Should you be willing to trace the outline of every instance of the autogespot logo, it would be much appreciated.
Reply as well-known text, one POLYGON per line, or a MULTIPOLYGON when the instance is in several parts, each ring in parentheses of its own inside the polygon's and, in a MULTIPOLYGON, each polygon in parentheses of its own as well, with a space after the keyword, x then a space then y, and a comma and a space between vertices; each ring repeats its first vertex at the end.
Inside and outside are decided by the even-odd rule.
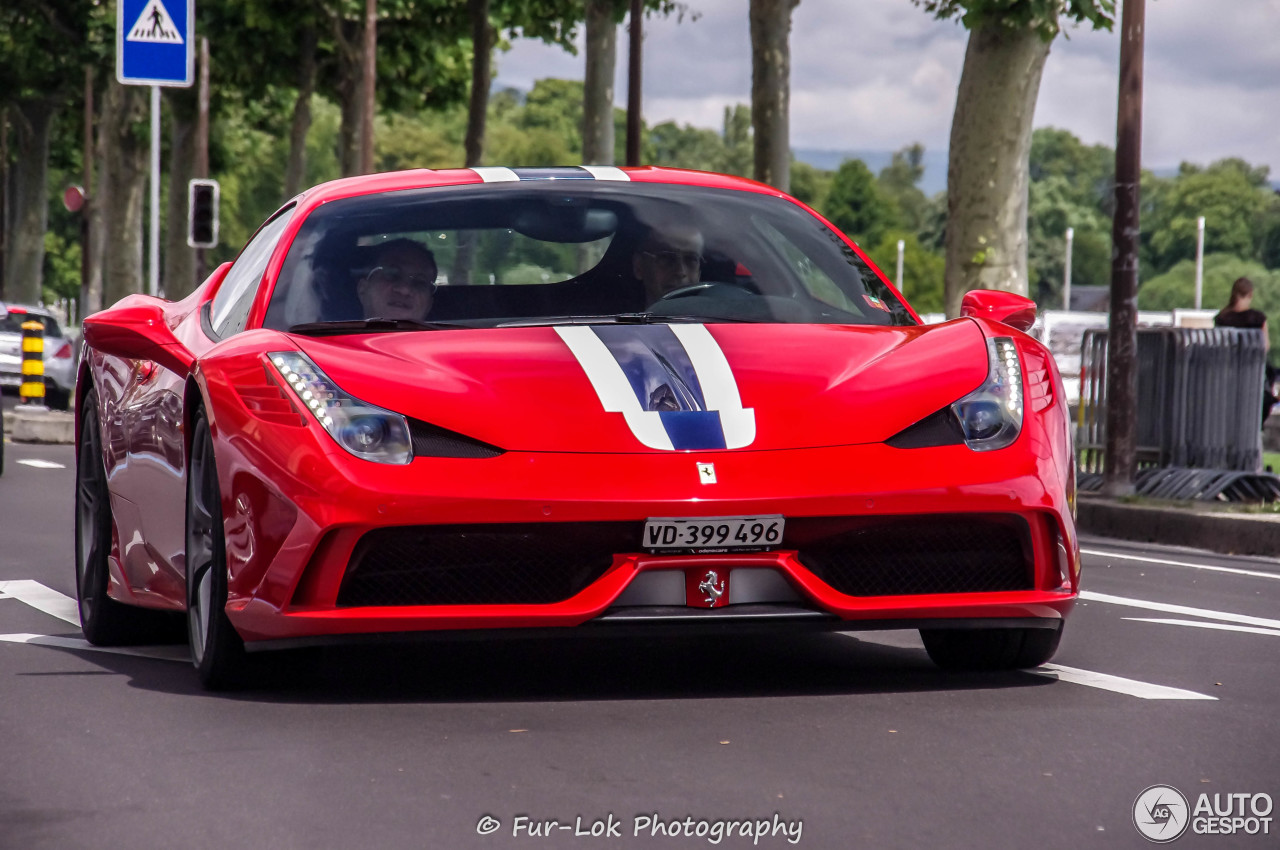
POLYGON ((1144 790, 1135 800, 1132 815, 1134 824, 1143 837, 1155 843, 1168 843, 1178 838, 1186 831, 1189 821, 1189 812, 1187 800, 1176 788, 1168 785, 1153 785, 1144 790))

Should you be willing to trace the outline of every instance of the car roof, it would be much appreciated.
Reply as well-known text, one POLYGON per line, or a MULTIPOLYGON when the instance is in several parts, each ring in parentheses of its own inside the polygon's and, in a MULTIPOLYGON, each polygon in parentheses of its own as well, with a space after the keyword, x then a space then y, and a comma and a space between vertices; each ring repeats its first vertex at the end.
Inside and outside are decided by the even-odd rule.
POLYGON ((300 209, 308 210, 330 201, 357 196, 424 188, 485 184, 495 182, 536 182, 568 179, 605 182, 615 186, 631 182, 651 184, 689 185, 743 191, 787 197, 784 193, 774 187, 745 178, 708 172, 650 166, 617 168, 601 167, 568 166, 562 167, 505 168, 496 167, 445 169, 416 169, 350 177, 326 182, 307 190, 294 199, 300 209))

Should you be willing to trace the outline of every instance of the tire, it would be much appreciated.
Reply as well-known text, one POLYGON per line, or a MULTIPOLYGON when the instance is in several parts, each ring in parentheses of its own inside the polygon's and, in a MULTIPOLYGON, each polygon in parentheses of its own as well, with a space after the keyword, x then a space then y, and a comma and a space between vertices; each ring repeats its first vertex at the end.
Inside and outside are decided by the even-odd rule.
POLYGON ((221 690, 235 687, 243 683, 247 661, 244 644, 227 617, 228 583, 220 489, 214 460, 213 443, 207 420, 201 411, 195 421, 187 470, 186 545, 187 595, 187 621, 192 660, 203 688, 210 690, 221 690))
POLYGON ((134 643, 144 639, 154 622, 154 613, 123 604, 108 596, 110 574, 108 561, 112 543, 112 517, 98 421, 96 391, 89 390, 81 404, 76 473, 75 518, 76 590, 82 630, 86 640, 95 645, 106 646, 134 643))
POLYGON ((945 670, 1009 670, 1036 667, 1050 660, 1056 652, 1062 635, 1062 624, 1052 628, 938 629, 920 629, 927 653, 936 665, 945 670))

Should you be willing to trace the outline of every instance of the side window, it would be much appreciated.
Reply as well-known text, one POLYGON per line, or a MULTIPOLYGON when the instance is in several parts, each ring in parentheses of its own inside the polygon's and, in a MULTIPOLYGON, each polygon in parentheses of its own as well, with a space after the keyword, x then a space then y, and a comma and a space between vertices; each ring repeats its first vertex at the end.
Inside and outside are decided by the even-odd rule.
POLYGON ((246 246, 229 271, 212 303, 210 316, 212 328, 217 335, 224 338, 243 330, 260 281, 279 238, 291 217, 290 209, 282 212, 262 227, 246 246))

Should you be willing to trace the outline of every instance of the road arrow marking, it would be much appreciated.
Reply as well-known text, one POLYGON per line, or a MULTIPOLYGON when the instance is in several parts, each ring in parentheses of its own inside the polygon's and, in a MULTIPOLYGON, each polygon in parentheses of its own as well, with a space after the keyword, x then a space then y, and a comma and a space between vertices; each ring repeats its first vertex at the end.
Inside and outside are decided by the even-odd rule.
POLYGON ((1170 566, 1190 568, 1208 571, 1276 580, 1280 580, 1280 572, 1272 572, 1208 565, 1154 558, 1147 556, 1137 556, 1102 550, 1081 548, 1080 552, 1084 554, 1170 566))
POLYGON ((1063 681, 1151 700, 1206 700, 1217 701, 1216 697, 1181 689, 1147 683, 1131 679, 1053 664, 1047 664, 1028 670, 1027 672, 1063 681))
POLYGON ((76 601, 33 580, 0 581, 0 593, 23 602, 28 605, 73 625, 79 628, 80 618, 76 601))
POLYGON ((0 634, 0 642, 5 642, 36 645, 81 651, 90 651, 133 656, 170 661, 190 661, 190 656, 186 646, 109 647, 95 646, 80 638, 41 635, 26 633, 0 634))
POLYGON ((1280 636, 1280 630, 1230 624, 1174 619, 1146 618, 1126 618, 1122 618, 1129 621, 1176 625, 1233 632, 1280 636))
POLYGON ((16 463, 39 469, 65 469, 66 465, 41 459, 19 459, 16 463))
POLYGON ((1100 602, 1167 613, 1188 615, 1237 623, 1271 629, 1280 629, 1280 620, 1270 619, 1165 603, 1121 597, 1089 591, 1081 591, 1079 595, 1080 600, 1100 602))

